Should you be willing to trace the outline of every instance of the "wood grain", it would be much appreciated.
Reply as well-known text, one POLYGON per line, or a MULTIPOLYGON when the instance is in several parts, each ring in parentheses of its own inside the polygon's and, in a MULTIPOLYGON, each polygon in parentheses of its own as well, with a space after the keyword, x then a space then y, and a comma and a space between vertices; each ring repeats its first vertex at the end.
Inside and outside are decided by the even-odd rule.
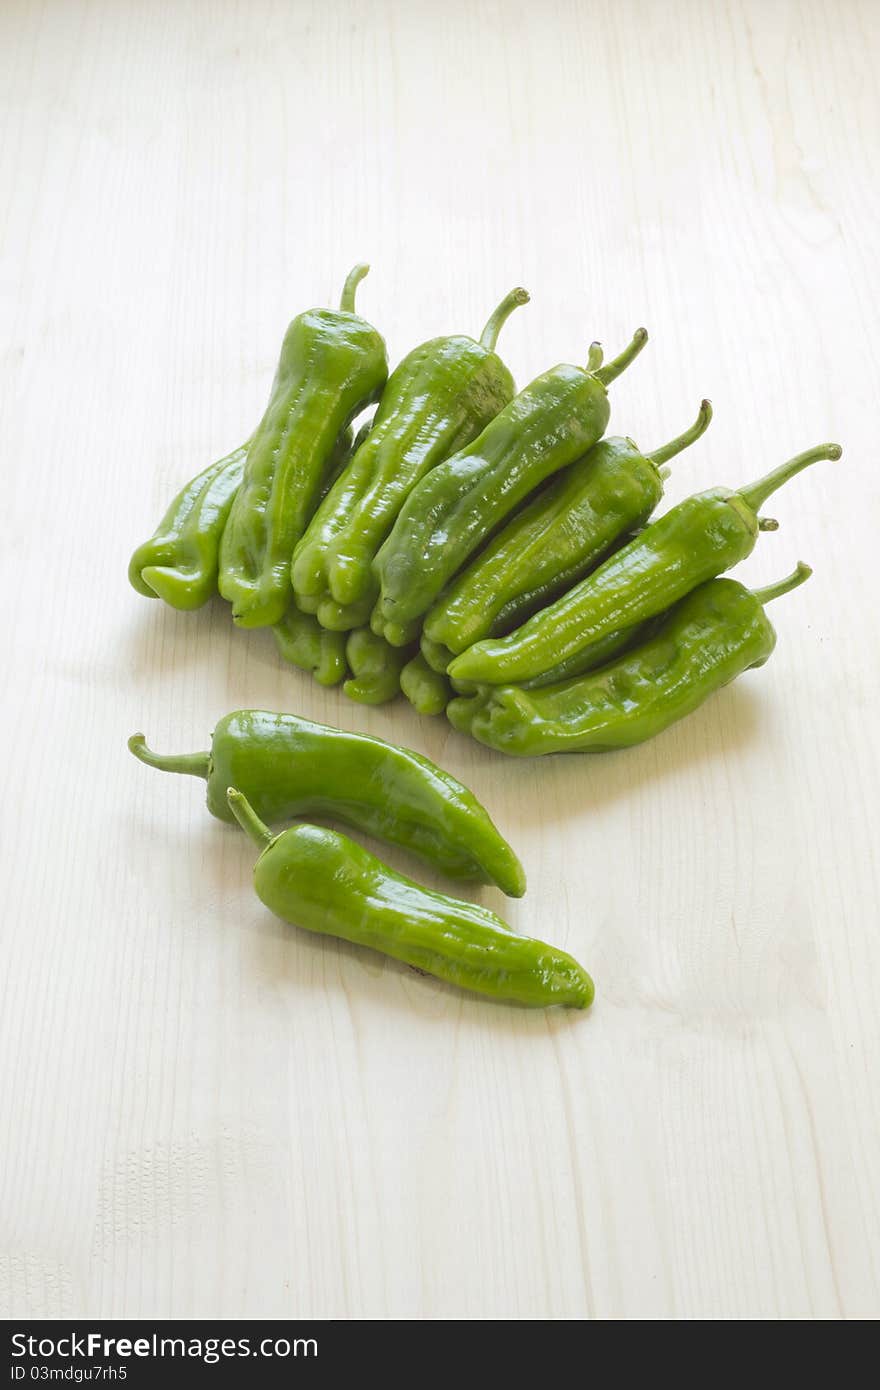
POLYGON ((880 1315, 878 803, 880 676, 877 570, 878 178, 880 7, 871 0, 444 1, 7 0, 0 10, 0 312, 4 631, 0 1075, 0 1308, 7 1316, 838 1319, 880 1315), (593 336, 616 348, 644 321, 653 345, 613 392, 613 426, 651 445, 679 430, 708 393, 717 415, 707 441, 676 462, 667 496, 747 478, 821 438, 841 438, 845 457, 798 480, 778 499, 779 534, 764 538, 742 574, 761 583, 808 559, 815 578, 773 612, 780 639, 774 660, 645 749, 615 756, 511 765, 402 705, 368 712, 282 668, 268 636, 233 633, 222 605, 188 618, 142 601, 125 584, 126 560, 183 479, 242 439, 260 413, 287 318, 336 294, 351 263, 373 261, 358 303, 386 334, 393 359, 432 333, 476 329, 504 290, 523 282, 534 298, 505 329, 504 352, 521 383, 556 360, 580 360, 593 336), (523 854, 531 889, 521 904, 482 899, 582 957, 599 985, 592 1016, 534 1015, 473 1000, 355 949, 288 929, 261 909, 250 891, 251 847, 205 815, 198 784, 149 774, 124 749, 134 728, 169 750, 203 746, 217 716, 243 704, 290 709, 417 746, 474 786, 523 854))

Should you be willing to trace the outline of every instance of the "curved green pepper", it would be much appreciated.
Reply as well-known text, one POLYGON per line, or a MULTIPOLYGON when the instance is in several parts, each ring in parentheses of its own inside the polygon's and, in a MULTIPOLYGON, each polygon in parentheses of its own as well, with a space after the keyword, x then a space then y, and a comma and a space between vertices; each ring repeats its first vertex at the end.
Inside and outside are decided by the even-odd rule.
POLYGON ((793 574, 781 582, 753 592, 730 578, 713 578, 691 591, 666 616, 649 639, 626 656, 582 678, 531 692, 514 686, 484 687, 475 697, 452 701, 447 714, 454 727, 496 750, 515 756, 535 756, 559 752, 599 752, 633 746, 648 740, 700 706, 713 693, 750 668, 761 665, 771 656, 777 638, 762 605, 805 582, 812 571, 801 563, 793 574))
POLYGON ((449 659, 483 638, 503 636, 567 590, 600 562, 623 534, 643 525, 659 502, 663 491, 664 464, 702 436, 713 417, 710 403, 704 400, 696 421, 688 430, 652 453, 643 454, 630 438, 604 438, 548 484, 447 587, 425 617, 424 632, 429 642, 445 647, 449 659))
MULTIPOLYGON (((613 633, 545 671, 540 676, 522 683, 525 688, 534 688, 564 680, 592 669, 610 660, 647 635, 655 619, 613 633)), ((454 658, 446 644, 434 642, 423 631, 420 641, 420 651, 430 669, 435 673, 446 676, 451 690, 459 694, 474 694, 477 688, 476 683, 459 679, 449 680, 448 669, 454 658)), ((639 529, 626 532, 617 539, 610 549, 611 555, 641 533, 639 529)))
POLYGON ((318 501, 322 485, 333 466, 334 445, 353 417, 380 394, 388 373, 385 346, 381 335, 354 312, 355 289, 369 267, 359 265, 348 275, 339 310, 313 309, 297 316, 288 327, 269 403, 248 451, 243 480, 231 510, 221 542, 219 592, 232 604, 234 620, 243 627, 271 626, 283 617, 291 601, 290 563, 295 543, 300 539, 318 501))
POLYGON ((230 811, 261 850, 254 871, 254 888, 263 904, 281 918, 305 929, 375 949, 401 962, 460 987, 491 997, 539 1007, 558 1004, 587 1009, 594 997, 594 984, 584 969, 566 952, 516 933, 487 908, 431 891, 392 870, 367 850, 338 832, 301 823, 274 837, 238 789, 228 789, 230 811))
POLYGON ((586 651, 592 643, 662 612, 698 585, 732 567, 752 552, 760 529, 775 529, 776 522, 758 519, 757 510, 774 491, 798 472, 820 459, 839 459, 842 450, 838 444, 823 444, 792 458, 764 478, 734 493, 720 487, 688 498, 654 522, 556 602, 536 614, 506 638, 480 641, 449 663, 450 677, 479 684, 502 685, 533 679, 577 653, 586 651))
MULTIPOLYGON (((555 685, 587 673, 607 664, 649 637, 653 632, 663 615, 609 634, 534 678, 520 682, 520 688, 527 690, 541 689, 549 685, 555 685)), ((459 680, 448 680, 450 688, 460 695, 471 695, 496 687, 459 680)))
MULTIPOLYGON (((408 659, 409 651, 393 647, 365 626, 348 633, 345 649, 347 662, 352 674, 343 687, 344 694, 349 698, 360 703, 377 705, 389 702, 401 692, 401 672, 408 659)), ((333 632, 332 636, 345 638, 345 634, 333 632)))
MULTIPOLYGON (((605 665, 647 638, 653 631, 659 618, 655 617, 611 633, 571 655, 557 665, 521 684, 523 689, 539 689, 548 685, 561 683, 605 665)), ((457 682, 457 688, 461 686, 462 682, 457 682)))
POLYGON ((403 667, 400 673, 400 689, 410 703, 420 715, 432 716, 443 713, 448 702, 452 697, 452 688, 446 676, 432 669, 421 652, 411 658, 403 667))
POLYGON ((128 746, 137 759, 160 770, 198 776, 206 780, 209 812, 227 822, 232 819, 226 797, 227 787, 235 784, 245 793, 263 818, 273 823, 305 814, 328 815, 411 851, 452 876, 494 883, 510 896, 522 896, 526 879, 520 862, 471 791, 425 757, 375 738, 345 732, 289 715, 256 710, 238 710, 222 718, 214 730, 210 752, 161 756, 148 749, 142 734, 133 735, 128 746))
POLYGON ((190 611, 198 609, 217 593, 218 559, 222 535, 234 499, 240 487, 249 446, 248 442, 208 467, 187 483, 171 504, 152 537, 137 548, 131 558, 128 573, 130 584, 143 596, 162 599, 177 610, 190 611))
POLYGON ((314 617, 291 608, 282 620, 272 628, 278 650, 285 661, 311 674, 320 685, 329 687, 340 683, 345 678, 347 669, 344 634, 330 632, 322 628, 314 617))
MULTIPOLYGON (((663 614, 617 631, 611 632, 533 678, 520 683, 523 689, 531 690, 562 682, 584 674, 608 663, 648 638, 652 634, 663 614)), ((449 683, 458 694, 473 694, 480 688, 471 682, 456 679, 449 683)), ((626 533, 612 549, 612 553, 626 544, 639 532, 626 533)), ((446 652, 444 647, 437 650, 446 652)))
POLYGON ((441 337, 426 342, 409 353, 390 376, 368 438, 320 506, 293 554, 292 579, 294 591, 331 629, 353 628, 367 621, 379 589, 371 567, 377 551, 389 533, 408 494, 429 470, 471 441, 514 395, 513 377, 494 350, 501 327, 515 307, 528 302, 528 293, 519 287, 508 294, 489 319, 478 342, 466 336, 441 337))
MULTIPOLYGON (((206 468, 185 486, 173 501, 153 536, 135 550, 129 565, 129 580, 138 593, 151 598, 159 597, 176 609, 191 611, 201 607, 218 592, 217 584, 221 538, 235 497, 240 487, 250 440, 230 454, 206 468)), ((331 459, 328 485, 345 466, 370 428, 365 425, 354 442, 351 428, 347 427, 337 439, 331 459)))
POLYGON ((546 478, 579 458, 599 440, 608 424, 609 406, 606 387, 629 365, 648 339, 642 328, 619 358, 594 370, 560 364, 533 381, 490 422, 475 441, 432 470, 410 494, 374 563, 382 589, 371 619, 374 629, 395 645, 402 645, 416 635, 417 622, 481 542, 546 478))

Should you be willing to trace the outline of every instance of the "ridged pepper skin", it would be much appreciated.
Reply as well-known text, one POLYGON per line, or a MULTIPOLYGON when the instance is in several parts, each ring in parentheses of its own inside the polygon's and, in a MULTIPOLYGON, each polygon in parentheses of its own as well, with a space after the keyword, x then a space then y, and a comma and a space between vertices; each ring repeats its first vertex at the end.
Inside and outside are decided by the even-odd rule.
POLYGON ((231 510, 221 541, 219 591, 232 605, 234 620, 243 627, 271 626, 283 617, 292 599, 290 566, 293 550, 311 518, 332 467, 336 442, 354 416, 379 396, 387 376, 386 345, 378 332, 354 312, 354 291, 368 268, 360 265, 351 272, 343 292, 340 310, 314 309, 299 315, 287 329, 268 406, 249 447, 242 483, 231 510))
MULTIPOLYGON (((159 598, 180 611, 192 611, 202 606, 218 593, 219 554, 222 536, 234 499, 241 485, 250 440, 227 456, 210 465, 188 483, 174 499, 154 535, 134 551, 129 566, 129 580, 137 592, 146 597, 159 598)), ((335 442, 327 487, 350 459, 354 450, 366 435, 366 427, 354 443, 352 429, 348 426, 335 442)))
POLYGON ((254 888, 262 903, 280 918, 304 929, 365 946, 454 985, 488 997, 536 1007, 563 1005, 584 1009, 591 1004, 595 990, 590 976, 570 955, 545 943, 517 934, 487 908, 428 890, 391 869, 370 852, 338 832, 302 823, 274 837, 239 791, 230 787, 228 794, 232 813, 261 850, 254 871, 254 888))
MULTIPOLYGON (((369 627, 361 627, 348 634, 345 648, 347 664, 352 673, 343 686, 343 693, 352 701, 370 705, 380 705, 393 700, 401 691, 401 673, 410 655, 410 649, 394 648, 382 638, 373 633, 369 627)), ((333 633, 334 637, 345 635, 333 633)))
POLYGON ((509 293, 490 318, 478 342, 467 336, 438 337, 415 348, 399 365, 388 380, 368 438, 321 504, 293 554, 292 588, 325 625, 335 629, 358 627, 366 621, 379 591, 372 563, 412 488, 436 465, 471 441, 514 395, 515 387, 510 373, 494 350, 501 327, 514 308, 529 301, 527 292, 519 287, 509 293))
POLYGON ((773 652, 776 636, 762 605, 804 582, 811 570, 802 563, 790 578, 753 593, 732 579, 718 578, 707 581, 688 594, 665 617, 650 639, 623 657, 586 676, 530 692, 514 686, 483 687, 476 696, 452 701, 447 714, 454 727, 497 751, 525 758, 560 752, 602 752, 634 746, 657 735, 701 705, 712 694, 746 670, 763 664, 773 652))
POLYGON ((301 670, 310 672, 319 685, 330 687, 342 683, 347 673, 345 634, 329 632, 322 628, 314 617, 291 608, 282 620, 272 628, 278 650, 285 661, 301 670))
POLYGON ((326 594, 322 597, 294 595, 294 602, 302 611, 313 613, 321 624, 330 631, 346 633, 369 624, 372 607, 372 599, 366 599, 357 603, 341 605, 326 594))
POLYGON ((354 454, 369 434, 370 422, 368 421, 358 428, 357 436, 349 424, 337 440, 322 483, 320 495, 322 501, 340 474, 349 463, 354 454))
MULTIPOLYGON (((539 689, 548 685, 561 683, 605 665, 649 637, 660 618, 656 617, 611 633, 570 656, 558 664, 530 680, 521 683, 523 689, 539 689)), ((456 682, 457 688, 461 688, 462 682, 456 682)))
POLYGON ((445 675, 431 668, 423 655, 420 651, 410 659, 403 667, 400 674, 400 689, 417 713, 427 716, 435 716, 443 713, 453 693, 451 685, 445 675))
POLYGON ((456 576, 427 614, 424 625, 425 638, 446 649, 449 659, 485 637, 502 637, 574 585, 607 556, 622 535, 644 525, 662 497, 665 463, 701 436, 711 422, 711 403, 703 401, 698 417, 690 429, 653 453, 642 453, 632 439, 617 437, 603 439, 556 477, 512 519, 466 569, 456 576))
MULTIPOLYGON (((519 688, 526 690, 541 689, 550 685, 557 685, 604 666, 646 640, 651 636, 664 615, 659 616, 610 634, 544 672, 540 676, 521 682, 519 688)), ((457 680, 451 682, 447 675, 446 680, 457 695, 472 695, 480 691, 492 690, 496 687, 457 680)))
POLYGON ((229 785, 239 786, 261 817, 273 824, 307 814, 332 817, 413 853, 453 877, 493 883, 509 896, 520 897, 525 891, 525 874, 519 861, 473 793, 429 759, 376 738, 345 732, 289 715, 257 710, 238 710, 224 717, 215 728, 210 752, 161 756, 148 749, 141 733, 129 739, 129 748, 139 760, 158 769, 201 777, 207 781, 207 803, 210 813, 227 822, 232 819, 226 796, 229 785))
POLYGON ((233 501, 240 487, 249 445, 249 441, 205 469, 189 482, 174 499, 152 537, 133 552, 128 571, 129 581, 138 593, 149 598, 159 597, 175 609, 189 612, 198 609, 217 593, 218 561, 221 539, 233 501))
MULTIPOLYGON (((617 632, 611 633, 582 652, 578 652, 556 666, 549 668, 538 677, 523 683, 526 689, 559 682, 592 669, 610 660, 647 635, 654 620, 649 620, 617 632)), ((460 679, 450 680, 448 674, 453 655, 445 644, 434 642, 423 632, 420 639, 420 652, 429 668, 434 672, 446 677, 452 691, 459 694, 473 694, 477 688, 475 683, 460 679)), ((611 554, 626 545, 638 532, 625 532, 611 548, 611 554)))
POLYGON ((734 493, 720 487, 688 498, 654 522, 556 602, 540 611, 506 638, 481 640, 449 663, 450 678, 477 684, 506 685, 532 680, 580 652, 587 652, 591 644, 663 612, 696 586, 734 566, 752 552, 760 529, 776 529, 775 521, 761 521, 756 513, 765 500, 792 476, 817 460, 840 458, 840 445, 824 443, 793 458, 760 480, 734 493))
POLYGON ((370 623, 394 645, 402 645, 416 635, 418 622, 474 551, 541 482, 582 456, 603 435, 610 415, 606 386, 630 363, 648 338, 641 329, 621 357, 593 371, 572 365, 559 365, 534 380, 491 421, 475 441, 432 470, 410 494, 374 564, 382 588, 370 623))

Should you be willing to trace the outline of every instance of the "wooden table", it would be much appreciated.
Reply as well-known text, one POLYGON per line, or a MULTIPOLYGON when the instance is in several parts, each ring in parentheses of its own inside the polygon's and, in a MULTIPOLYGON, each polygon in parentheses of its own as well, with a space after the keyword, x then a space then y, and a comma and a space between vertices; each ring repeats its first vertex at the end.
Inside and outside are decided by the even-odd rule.
POLYGON ((419 0, 161 4, 156 0, 7 0, 0 15, 2 154, 3 758, 0 1181, 0 1309, 9 1315, 618 1318, 871 1318, 880 1314, 878 791, 878 97, 880 7, 871 0, 620 0, 616 3, 419 0), (708 439, 675 463, 667 497, 746 480, 817 440, 841 438, 846 457, 797 479, 772 506, 781 523, 739 573, 760 584, 811 561, 812 583, 776 606, 777 655, 653 744, 606 758, 507 762, 402 704, 369 711, 283 667, 267 634, 234 632, 223 604, 187 617, 137 598, 124 579, 128 556, 186 477, 242 440, 260 415, 288 318, 336 296, 351 263, 372 260, 358 306, 385 331, 393 361, 428 335, 476 329, 510 285, 528 285, 533 302, 507 325, 502 349, 521 384, 557 360, 582 361, 592 337, 615 349, 644 321, 653 343, 613 392, 613 427, 651 446, 683 428, 707 393, 717 414, 708 439), (409 744, 440 761, 482 795, 528 865, 530 892, 514 905, 489 890, 475 896, 584 959, 599 985, 592 1014, 530 1013, 466 997, 367 953, 285 927, 251 893, 252 846, 205 815, 201 785, 137 767, 124 743, 135 728, 171 751, 203 747, 216 718, 237 705, 286 709, 409 744))

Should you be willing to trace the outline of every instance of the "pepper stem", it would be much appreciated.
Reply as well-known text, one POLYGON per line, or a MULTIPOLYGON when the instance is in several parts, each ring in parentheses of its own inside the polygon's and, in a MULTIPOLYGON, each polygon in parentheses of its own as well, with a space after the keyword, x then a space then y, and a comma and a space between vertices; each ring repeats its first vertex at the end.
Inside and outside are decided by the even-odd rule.
POLYGON ((500 331, 514 309, 529 302, 530 297, 528 292, 522 287, 518 287, 509 292, 493 312, 487 322, 479 338, 480 345, 489 351, 494 351, 500 331))
POLYGON ((711 403, 708 399, 703 399, 696 421, 686 430, 659 448, 646 455, 658 468, 664 464, 694 443, 707 429, 713 414, 711 403))
POLYGON ((794 571, 788 576, 770 585, 751 591, 754 598, 763 605, 787 593, 803 584, 812 574, 812 569, 803 562, 798 562, 794 571))
POLYGON ((648 340, 647 329, 639 328, 634 335, 631 341, 618 356, 599 368, 593 375, 606 387, 618 377, 626 369, 642 350, 648 340))
POLYGON ((824 443, 798 454, 749 486, 739 489, 737 495, 755 514, 769 497, 792 477, 815 462, 822 460, 838 460, 842 453, 841 446, 835 443, 824 443))
POLYGON ((128 741, 128 749, 142 762, 160 770, 196 776, 207 779, 209 775, 210 754, 205 752, 171 755, 163 755, 153 752, 146 744, 145 736, 140 732, 131 736, 128 741))
POLYGON ((604 355, 602 345, 598 341, 594 341, 589 348, 587 358, 586 369, 588 373, 595 373, 602 364, 604 355))
POLYGON ((358 286, 368 273, 370 268, 369 264, 359 263, 353 267, 345 282, 340 301, 340 311, 355 313, 355 295, 358 286))
POLYGON ((245 796, 235 788, 231 787, 227 789, 227 800, 231 811, 240 825, 251 838, 258 844, 264 847, 271 842, 273 836, 270 830, 258 816, 245 796))

